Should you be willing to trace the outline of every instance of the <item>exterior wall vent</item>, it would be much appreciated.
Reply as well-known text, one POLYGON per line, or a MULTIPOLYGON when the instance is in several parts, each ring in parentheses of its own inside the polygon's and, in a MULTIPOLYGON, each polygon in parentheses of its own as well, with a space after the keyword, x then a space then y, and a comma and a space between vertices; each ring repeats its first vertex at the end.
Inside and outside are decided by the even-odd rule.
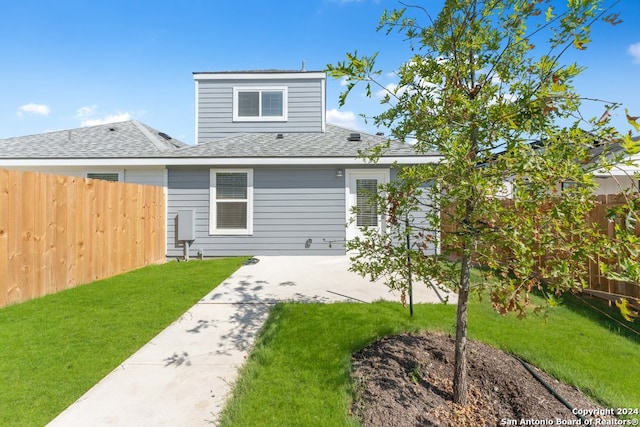
POLYGON ((349 137, 346 139, 349 141, 361 141, 361 134, 359 133, 350 133, 349 137))

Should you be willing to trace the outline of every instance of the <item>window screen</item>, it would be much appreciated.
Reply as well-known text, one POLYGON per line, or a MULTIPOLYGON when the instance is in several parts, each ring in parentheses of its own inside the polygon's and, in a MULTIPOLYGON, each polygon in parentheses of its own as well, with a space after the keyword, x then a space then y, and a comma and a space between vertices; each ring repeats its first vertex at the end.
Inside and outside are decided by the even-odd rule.
POLYGON ((356 222, 358 227, 369 226, 375 227, 378 226, 378 216, 375 204, 371 197, 377 194, 377 179, 356 179, 357 203, 357 215, 356 222))
POLYGON ((262 92, 262 116, 272 116, 279 117, 283 115, 283 93, 280 91, 276 91, 272 92, 262 92))
POLYGON ((247 216, 248 212, 248 177, 246 172, 218 172, 216 175, 216 229, 246 229, 248 226, 247 216))
POLYGON ((247 208, 246 202, 226 202, 226 203, 217 203, 217 220, 216 227, 219 229, 242 229, 246 228, 247 208))
POLYGON ((243 172, 235 172, 233 173, 216 173, 216 181, 217 199, 247 199, 247 174, 243 172))
POLYGON ((287 97, 288 91, 286 87, 267 87, 263 88, 239 87, 233 87, 234 96, 233 113, 233 119, 240 121, 286 121, 288 116, 287 111, 287 97))
POLYGON ((259 117, 260 108, 259 110, 260 103, 260 92, 238 92, 238 115, 244 117, 259 117))

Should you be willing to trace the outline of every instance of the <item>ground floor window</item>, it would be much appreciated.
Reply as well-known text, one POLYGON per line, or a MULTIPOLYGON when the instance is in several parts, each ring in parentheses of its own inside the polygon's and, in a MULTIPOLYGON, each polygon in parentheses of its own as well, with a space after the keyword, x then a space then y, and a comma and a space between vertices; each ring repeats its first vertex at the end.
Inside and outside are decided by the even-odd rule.
POLYGON ((253 206, 253 172, 249 169, 235 170, 219 169, 212 169, 210 180, 210 234, 249 235, 253 232, 252 218, 253 206))
POLYGON ((87 172, 86 177, 92 179, 99 179, 109 181, 116 182, 120 181, 119 174, 120 173, 114 172, 87 172))

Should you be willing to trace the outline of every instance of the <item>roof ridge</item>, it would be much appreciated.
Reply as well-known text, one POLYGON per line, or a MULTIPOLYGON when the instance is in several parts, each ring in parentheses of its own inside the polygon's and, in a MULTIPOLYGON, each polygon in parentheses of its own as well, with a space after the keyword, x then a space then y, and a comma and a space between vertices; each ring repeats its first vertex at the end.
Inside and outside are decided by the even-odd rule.
POLYGON ((137 129, 141 131, 146 138, 160 151, 170 151, 171 149, 159 138, 154 133, 150 131, 148 127, 136 120, 131 120, 131 122, 137 129))
POLYGON ((165 151, 166 147, 161 143, 159 139, 157 139, 155 135, 144 126, 139 121, 135 120, 131 120, 131 122, 149 141, 156 148, 161 151, 165 151))
POLYGON ((132 120, 124 120, 116 122, 103 123, 87 126, 82 126, 73 128, 69 128, 53 130, 30 134, 5 137, 0 138, 0 141, 4 140, 15 139, 23 139, 35 137, 44 137, 58 134, 62 135, 81 130, 95 128, 106 127, 125 123, 132 122, 132 120))

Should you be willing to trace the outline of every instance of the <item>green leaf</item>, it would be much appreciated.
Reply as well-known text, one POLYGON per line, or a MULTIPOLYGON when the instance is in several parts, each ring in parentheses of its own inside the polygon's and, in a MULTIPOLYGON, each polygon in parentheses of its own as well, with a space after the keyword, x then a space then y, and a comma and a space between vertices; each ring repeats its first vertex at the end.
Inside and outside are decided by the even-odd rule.
POLYGON ((554 10, 553 6, 549 6, 545 14, 545 20, 548 22, 555 18, 554 10))
POLYGON ((619 309, 621 314, 625 320, 631 322, 638 317, 638 312, 631 309, 628 300, 625 298, 623 298, 615 302, 616 307, 619 309))
POLYGON ((637 122, 640 117, 636 116, 630 116, 628 110, 629 109, 625 109, 625 113, 627 120, 627 121, 636 131, 640 131, 640 124, 637 122))

